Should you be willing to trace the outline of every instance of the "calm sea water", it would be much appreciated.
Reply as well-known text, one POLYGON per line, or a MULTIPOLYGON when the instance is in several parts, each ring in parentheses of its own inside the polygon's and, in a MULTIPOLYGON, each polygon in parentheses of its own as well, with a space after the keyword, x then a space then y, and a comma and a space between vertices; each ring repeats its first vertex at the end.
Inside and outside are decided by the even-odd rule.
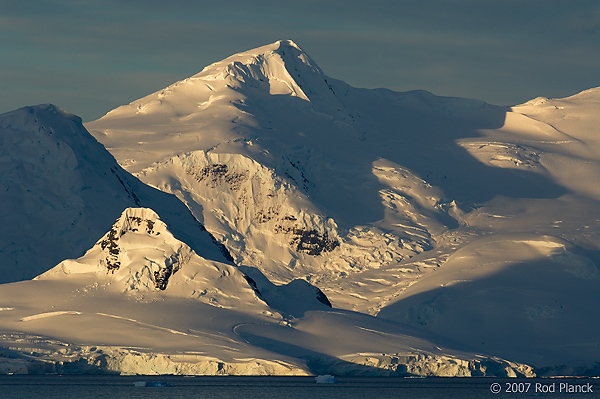
POLYGON ((524 398, 541 397, 600 398, 600 379, 504 379, 482 378, 467 379, 455 378, 433 378, 419 379, 354 377, 338 378, 338 384, 316 384, 314 377, 197 377, 191 378, 170 376, 164 377, 120 376, 75 376, 41 375, 37 376, 0 376, 0 399, 33 399, 37 398, 52 399, 86 398, 137 399, 169 398, 174 399, 208 398, 213 399, 271 399, 275 398, 292 399, 360 399, 413 398, 417 399, 524 398), (589 384, 594 392, 586 393, 559 393, 560 383, 584 386, 589 384), (156 382, 161 381, 174 385, 170 387, 138 387, 133 384, 138 381, 156 382), (501 387, 500 392, 496 394, 489 388, 496 383, 501 387))

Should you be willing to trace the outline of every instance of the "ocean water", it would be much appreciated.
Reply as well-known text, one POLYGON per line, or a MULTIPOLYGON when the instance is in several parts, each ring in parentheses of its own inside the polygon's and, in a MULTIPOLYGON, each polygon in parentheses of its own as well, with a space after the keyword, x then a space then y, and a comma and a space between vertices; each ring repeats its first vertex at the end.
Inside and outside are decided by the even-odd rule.
POLYGON ((16 375, 12 376, 0 376, 0 399, 33 399, 37 398, 52 399, 86 398, 137 399, 169 398, 174 399, 271 399, 275 398, 292 399, 360 399, 413 398, 417 399, 524 398, 541 397, 600 398, 600 379, 530 379, 458 378, 390 378, 352 377, 338 378, 337 384, 317 384, 314 377, 218 377, 132 376, 88 375, 72 376, 49 375, 27 376, 16 375), (138 381, 163 382, 173 386, 161 387, 146 387, 134 386, 138 381), (566 393, 568 389, 580 390, 576 393, 566 393), (492 392, 500 386, 500 393, 492 392))

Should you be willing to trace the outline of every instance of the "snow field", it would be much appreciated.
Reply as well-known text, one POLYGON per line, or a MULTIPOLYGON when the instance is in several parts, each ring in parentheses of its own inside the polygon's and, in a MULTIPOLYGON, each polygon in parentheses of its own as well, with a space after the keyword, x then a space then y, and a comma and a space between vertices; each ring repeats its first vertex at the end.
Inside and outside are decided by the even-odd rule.
POLYGON ((597 374, 598 344, 598 283, 599 213, 597 128, 600 92, 594 88, 565 99, 540 98, 508 109, 473 100, 441 97, 423 91, 399 92, 357 89, 327 76, 293 41, 281 41, 219 61, 196 75, 111 112, 86 126, 110 154, 89 135, 78 119, 53 106, 30 107, 0 116, 0 178, 7 190, 3 198, 1 264, 19 266, 2 268, 4 282, 38 278, 0 286, 2 345, 6 358, 0 368, 9 372, 118 371, 124 373, 223 374, 486 375, 509 376, 597 374))

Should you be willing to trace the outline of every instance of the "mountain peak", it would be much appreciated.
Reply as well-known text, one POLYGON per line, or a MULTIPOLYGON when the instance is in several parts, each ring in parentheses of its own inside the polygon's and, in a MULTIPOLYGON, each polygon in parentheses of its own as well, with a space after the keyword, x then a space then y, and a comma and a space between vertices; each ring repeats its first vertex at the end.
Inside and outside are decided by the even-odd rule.
POLYGON ((166 225, 161 221, 156 213, 152 209, 146 208, 128 208, 123 211, 120 217, 114 224, 112 228, 113 234, 119 237, 129 232, 137 233, 140 229, 145 230, 148 234, 157 236, 166 231, 166 225))
MULTIPOLYGON (((221 61, 211 64, 195 75, 173 84, 166 88, 110 112, 102 118, 103 124, 117 122, 120 127, 125 119, 143 117, 158 117, 176 118, 187 117, 211 107, 213 113, 217 107, 227 113, 229 105, 243 103, 246 98, 262 98, 276 95, 296 97, 306 101, 314 101, 330 109, 335 102, 332 84, 316 63, 292 40, 280 40, 270 44, 235 54, 221 61)), ((94 121, 89 125, 94 127, 94 121)))
MULTIPOLYGON (((27 106, 0 115, 0 127, 16 130, 30 130, 40 126, 47 126, 64 127, 65 124, 74 123, 79 128, 83 128, 82 121, 78 116, 69 113, 54 104, 39 104, 41 105, 27 106)), ((64 129, 57 129, 60 131, 64 131, 64 129)), ((73 129, 68 129, 67 132, 69 132, 73 129)))
POLYGON ((149 261, 151 266, 157 266, 159 270, 152 270, 164 277, 160 279, 154 278, 156 288, 165 289, 168 277, 178 269, 179 265, 186 262, 192 251, 187 245, 175 239, 168 230, 166 225, 151 208, 126 208, 115 222, 110 230, 81 258, 77 261, 67 260, 40 276, 47 277, 55 275, 74 274, 93 272, 103 274, 114 275, 118 278, 120 274, 128 274, 131 263, 139 263, 140 259, 149 261), (181 261, 174 262, 181 257, 181 261))
POLYGON ((298 51, 304 53, 300 46, 293 41, 294 40, 287 39, 283 40, 279 40, 275 42, 250 50, 238 54, 248 53, 263 54, 270 52, 278 52, 285 51, 286 49, 298 51))
POLYGON ((56 115, 60 115, 64 117, 73 118, 79 118, 71 114, 59 107, 55 105, 50 103, 41 104, 22 107, 10 113, 33 114, 40 112, 43 113, 45 112, 56 115))
POLYGON ((270 95, 286 94, 298 97, 308 101, 311 89, 315 83, 323 85, 325 77, 318 65, 292 40, 279 40, 277 42, 233 55, 224 60, 210 65, 198 74, 191 78, 216 81, 221 80, 227 81, 230 86, 235 88, 250 87, 267 89, 270 95))
POLYGON ((107 231, 106 215, 113 219, 124 207, 134 205, 137 197, 114 158, 84 129, 80 118, 50 104, 25 107, 0 115, 0 181, 3 187, 2 202, 4 211, 0 225, 0 264, 10 264, 15 266, 0 276, 0 282, 13 281, 31 278, 69 256, 79 256, 94 242, 95 235, 107 231))
POLYGON ((302 51, 300 47, 293 41, 289 39, 285 39, 287 40, 278 40, 278 41, 274 43, 278 45, 281 47, 281 46, 292 47, 302 51))
POLYGON ((284 64, 289 67, 294 68, 302 67, 307 68, 312 72, 322 74, 321 70, 313 60, 296 43, 291 40, 280 40, 273 43, 253 49, 235 54, 219 62, 214 63, 206 67, 199 75, 206 71, 210 71, 222 66, 240 63, 248 66, 257 64, 261 64, 275 57, 277 61, 284 64))
POLYGON ((61 280, 66 278, 72 281, 89 278, 98 283, 109 285, 118 291, 136 294, 165 292, 166 295, 195 298, 218 307, 238 307, 243 303, 249 306, 257 306, 262 310, 266 305, 259 296, 257 289, 251 286, 249 279, 234 266, 207 260, 198 255, 185 243, 175 238, 168 228, 155 211, 149 208, 126 208, 115 222, 110 230, 90 249, 80 258, 66 260, 36 278, 36 280, 61 280))

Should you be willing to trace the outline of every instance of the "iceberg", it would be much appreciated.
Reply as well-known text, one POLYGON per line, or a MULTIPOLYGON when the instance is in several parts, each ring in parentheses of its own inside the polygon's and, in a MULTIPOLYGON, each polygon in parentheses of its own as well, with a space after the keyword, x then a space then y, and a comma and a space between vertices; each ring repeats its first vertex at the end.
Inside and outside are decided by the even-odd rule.
POLYGON ((175 385, 174 383, 170 383, 162 381, 136 381, 135 383, 134 381, 134 386, 139 387, 174 387, 175 385))
POLYGON ((318 375, 315 379, 317 383, 327 383, 331 384, 336 383, 338 382, 334 376, 332 375, 327 374, 323 375, 318 375))

